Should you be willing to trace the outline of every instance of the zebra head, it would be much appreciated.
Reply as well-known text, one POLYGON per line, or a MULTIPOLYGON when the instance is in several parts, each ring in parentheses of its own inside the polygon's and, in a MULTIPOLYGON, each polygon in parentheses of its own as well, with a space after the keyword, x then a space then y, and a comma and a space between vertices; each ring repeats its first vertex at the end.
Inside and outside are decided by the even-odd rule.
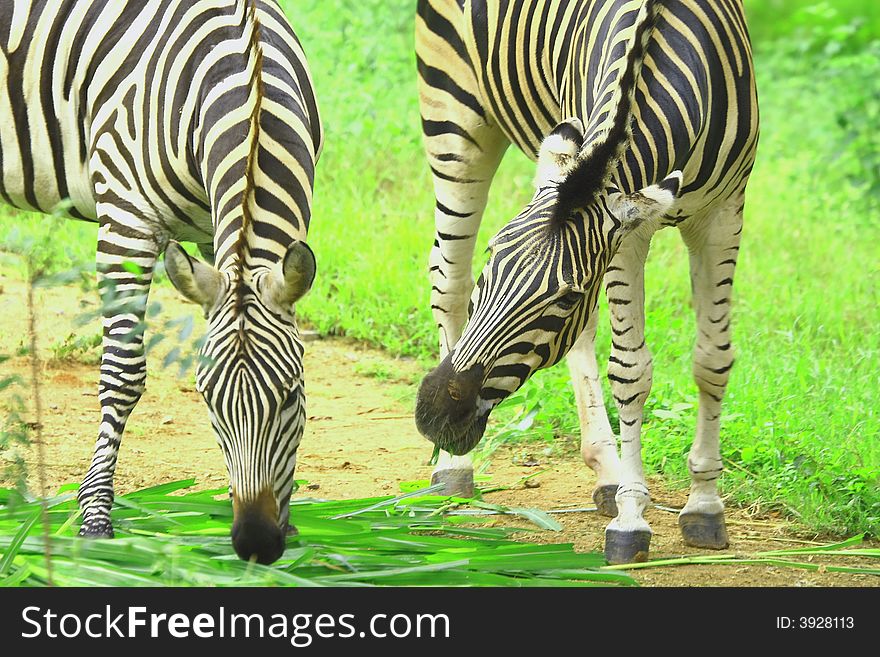
POLYGON ((559 123, 540 148, 533 200, 489 242, 490 255, 471 295, 469 319, 462 336, 441 363, 423 379, 418 393, 415 418, 420 433, 451 454, 465 454, 481 440, 491 409, 522 386, 535 371, 555 364, 567 353, 586 326, 589 314, 595 311, 604 274, 622 239, 644 222, 653 221, 668 211, 678 195, 682 173, 676 171, 661 182, 631 194, 622 193, 610 180, 610 171, 618 156, 599 158, 603 170, 595 171, 596 158, 583 158, 584 128, 578 118, 559 123))
POLYGON ((282 554, 289 525, 289 507, 297 449, 304 431, 305 407, 302 358, 303 351, 294 316, 294 303, 309 291, 316 271, 314 254, 304 241, 293 241, 282 260, 273 266, 249 267, 220 271, 189 256, 175 241, 165 252, 166 269, 174 285, 187 298, 203 307, 209 325, 196 370, 196 384, 208 407, 211 423, 226 460, 234 513, 232 540, 236 551, 244 560, 255 556, 259 563, 272 563, 282 554))

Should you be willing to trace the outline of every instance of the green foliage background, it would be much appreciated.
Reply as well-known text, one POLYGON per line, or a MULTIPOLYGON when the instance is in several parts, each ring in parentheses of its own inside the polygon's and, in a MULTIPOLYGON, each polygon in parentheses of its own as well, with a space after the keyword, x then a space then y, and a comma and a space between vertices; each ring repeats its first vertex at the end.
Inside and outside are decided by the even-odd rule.
MULTIPOLYGON (((838 533, 865 531, 880 535, 880 421, 877 410, 880 328, 880 4, 872 0, 745 0, 755 53, 762 123, 761 145, 747 200, 744 237, 737 275, 734 333, 738 356, 725 402, 722 449, 728 468, 722 484, 730 502, 785 512, 816 531, 838 533)), ((417 357, 428 367, 436 355, 436 339, 428 303, 427 255, 433 238, 431 183, 421 149, 412 42, 414 3, 383 0, 283 0, 308 55, 328 138, 319 169, 310 239, 318 258, 320 276, 299 314, 321 331, 366 340, 396 354, 417 357)), ((654 354, 655 379, 644 431, 645 465, 677 485, 686 486, 685 458, 694 430, 696 390, 690 375, 694 327, 684 249, 674 230, 657 234, 647 269, 648 343, 654 354)), ((545 441, 554 449, 563 449, 578 432, 573 395, 564 365, 539 374, 498 411, 487 441, 545 441)), ((511 149, 495 182, 480 238, 484 242, 529 199, 533 164, 511 149)), ((69 221, 53 237, 60 266, 93 261, 95 227, 69 221)), ((0 242, 23 232, 37 236, 51 229, 37 216, 23 222, 5 208, 0 215, 0 242)), ((608 355, 608 330, 599 329, 600 359, 608 355)))

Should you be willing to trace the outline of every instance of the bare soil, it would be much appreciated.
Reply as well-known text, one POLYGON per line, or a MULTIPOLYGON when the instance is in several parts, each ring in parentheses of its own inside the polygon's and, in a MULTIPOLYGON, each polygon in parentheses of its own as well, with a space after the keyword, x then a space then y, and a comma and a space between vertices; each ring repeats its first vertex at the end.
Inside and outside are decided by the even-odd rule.
MULTIPOLYGON (((338 339, 318 339, 307 343, 305 366, 309 422, 300 450, 296 478, 309 482, 297 494, 332 499, 397 494, 400 482, 429 478, 431 446, 417 433, 412 417, 412 399, 421 369, 415 362, 398 359, 356 343, 338 339)), ((128 423, 116 473, 116 491, 125 492, 178 479, 195 478, 199 487, 220 488, 227 484, 224 462, 207 420, 207 411, 189 376, 179 377, 175 368, 162 368, 163 351, 150 357, 148 389, 128 423)), ((100 331, 97 319, 79 328, 73 320, 96 307, 96 293, 66 287, 37 290, 40 354, 44 361, 42 382, 48 490, 53 491, 63 484, 79 481, 88 467, 98 423, 96 349, 72 354, 62 361, 52 356, 68 334, 91 335, 100 331)), ((549 455, 537 448, 537 458, 521 458, 530 446, 501 447, 490 456, 491 484, 513 487, 484 495, 486 502, 548 510, 592 508, 593 476, 574 450, 559 450, 549 455), (538 470, 547 470, 523 483, 522 478, 538 470)), ((878 586, 880 577, 752 565, 693 565, 636 570, 633 574, 642 585, 669 586, 878 586)), ((731 509, 726 513, 733 554, 804 546, 818 540, 780 517, 751 517, 745 510, 731 509)), ((0 273, 0 354, 13 354, 28 343, 25 285, 16 275, 0 273)), ((591 510, 554 514, 563 527, 563 532, 530 532, 522 536, 529 541, 573 543, 578 550, 601 552, 606 519, 591 510)), ((652 507, 646 516, 653 529, 651 558, 672 557, 700 553, 682 544, 674 512, 652 507)), ((686 501, 686 491, 670 490, 660 479, 650 481, 654 504, 679 509, 686 501)), ((161 316, 178 317, 193 310, 179 302, 173 289, 159 285, 151 296, 169 310, 161 316)), ((29 379, 27 356, 18 356, 0 365, 0 375, 15 373, 29 379)), ((867 561, 822 557, 827 564, 875 566, 867 561)), ((506 516, 491 521, 503 525, 526 525, 506 516)), ((203 329, 203 322, 196 320, 195 335, 203 329)), ((26 456, 33 467, 33 453, 26 456)))

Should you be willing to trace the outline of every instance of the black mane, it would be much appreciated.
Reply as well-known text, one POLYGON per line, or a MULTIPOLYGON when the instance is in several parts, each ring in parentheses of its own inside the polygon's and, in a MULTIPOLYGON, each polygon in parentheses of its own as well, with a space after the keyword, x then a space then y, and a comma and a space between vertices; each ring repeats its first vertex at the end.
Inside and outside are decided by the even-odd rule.
POLYGON ((611 127, 600 140, 583 146, 576 165, 558 186, 558 198, 552 219, 555 226, 568 220, 574 210, 590 205, 608 185, 614 168, 630 143, 631 135, 632 107, 643 61, 662 6, 662 0, 647 0, 644 6, 644 18, 636 27, 632 46, 627 55, 626 67, 618 82, 618 101, 611 127))

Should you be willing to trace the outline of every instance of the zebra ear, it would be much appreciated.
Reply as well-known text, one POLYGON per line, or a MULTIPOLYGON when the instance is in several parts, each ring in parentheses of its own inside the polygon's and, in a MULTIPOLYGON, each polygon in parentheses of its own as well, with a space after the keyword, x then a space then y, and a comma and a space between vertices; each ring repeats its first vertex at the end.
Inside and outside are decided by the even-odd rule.
POLYGON ((537 169, 534 182, 536 188, 544 187, 552 182, 561 180, 576 163, 578 154, 582 146, 584 138, 584 126, 578 118, 573 117, 559 123, 543 141, 539 150, 537 169))
POLYGON ((615 216, 623 225, 624 230, 628 232, 644 222, 656 219, 667 213, 674 205, 680 194, 682 178, 682 171, 674 171, 659 183, 651 185, 629 195, 625 195, 619 192, 609 199, 609 208, 615 216))
POLYGON ((291 307, 310 290, 316 273, 316 262, 314 254, 309 246, 304 241, 294 241, 289 247, 283 259, 271 273, 268 287, 272 300, 279 306, 283 308, 291 307))
POLYGON ((171 240, 165 252, 165 268, 172 283, 179 292, 187 299, 202 306, 207 314, 218 298, 222 285, 222 275, 215 268, 189 256, 178 242, 171 240))

